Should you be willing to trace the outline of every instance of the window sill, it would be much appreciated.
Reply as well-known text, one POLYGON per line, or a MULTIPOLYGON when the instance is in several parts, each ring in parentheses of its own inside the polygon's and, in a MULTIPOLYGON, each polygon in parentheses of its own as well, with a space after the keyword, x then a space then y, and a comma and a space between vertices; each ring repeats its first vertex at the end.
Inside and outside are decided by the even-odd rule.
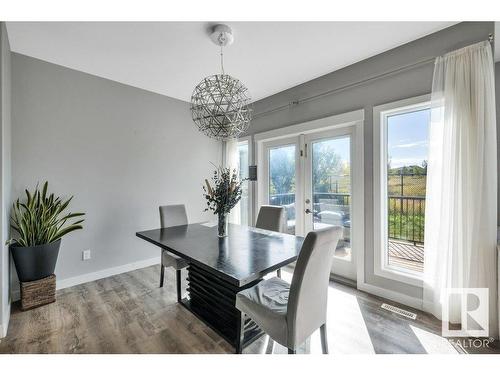
POLYGON ((375 275, 407 284, 419 287, 423 287, 423 274, 406 270, 398 267, 390 266, 383 266, 379 268, 377 266, 374 271, 375 275))

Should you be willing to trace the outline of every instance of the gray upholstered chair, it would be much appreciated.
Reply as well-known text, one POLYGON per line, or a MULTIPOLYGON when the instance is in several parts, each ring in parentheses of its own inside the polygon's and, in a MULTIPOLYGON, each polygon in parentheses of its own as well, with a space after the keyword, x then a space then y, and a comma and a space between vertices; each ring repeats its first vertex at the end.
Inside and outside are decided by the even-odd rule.
MULTIPOLYGON (((256 223, 256 228, 258 228, 278 232, 284 232, 285 226, 285 209, 281 206, 264 205, 260 207, 256 223)), ((281 278, 281 269, 277 269, 277 276, 281 278)))
MULTIPOLYGON (((320 328, 323 353, 328 353, 326 324, 328 287, 331 266, 336 247, 342 233, 342 227, 336 226, 326 228, 311 232, 306 236, 297 261, 291 284, 279 278, 264 280, 252 287, 239 292, 236 297, 236 308, 241 311, 241 318, 243 322, 246 314, 269 335, 271 339, 288 348, 288 352, 294 354, 296 350, 316 329, 320 328)), ((238 351, 241 352, 241 344, 238 351)))
MULTIPOLYGON (((181 288, 181 270, 189 265, 185 260, 173 254, 169 253, 165 250, 162 250, 161 261, 160 288, 163 287, 164 279, 164 272, 166 267, 173 267, 176 271, 176 279, 177 299, 179 303, 182 297, 181 288)), ((161 228, 165 228, 175 226, 188 224, 186 210, 184 204, 178 205, 168 205, 159 207, 161 228)))
POLYGON ((281 206, 264 205, 260 207, 256 223, 256 227, 262 229, 278 232, 282 232, 284 228, 285 213, 285 209, 281 206))

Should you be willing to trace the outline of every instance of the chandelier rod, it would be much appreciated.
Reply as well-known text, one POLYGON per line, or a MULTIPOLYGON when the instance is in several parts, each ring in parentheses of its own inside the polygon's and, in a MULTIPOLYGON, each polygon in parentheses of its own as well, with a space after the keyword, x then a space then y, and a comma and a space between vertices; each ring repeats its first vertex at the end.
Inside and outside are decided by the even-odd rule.
POLYGON ((223 76, 224 74, 224 68, 223 51, 223 46, 222 43, 220 47, 221 65, 221 70, 223 76))

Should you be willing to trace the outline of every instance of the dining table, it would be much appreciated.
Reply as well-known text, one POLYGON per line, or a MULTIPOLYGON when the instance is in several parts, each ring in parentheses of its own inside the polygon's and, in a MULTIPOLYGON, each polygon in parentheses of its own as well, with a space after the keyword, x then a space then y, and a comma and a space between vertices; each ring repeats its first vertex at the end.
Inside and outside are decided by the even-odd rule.
POLYGON ((295 261, 300 251, 304 237, 270 231, 242 225, 229 224, 226 237, 218 237, 217 223, 206 222, 136 232, 136 236, 186 260, 188 264, 186 280, 186 296, 179 301, 183 306, 215 331, 238 351, 249 345, 263 335, 263 331, 249 318, 241 314, 235 307, 236 294, 242 290, 253 287, 267 275, 295 261))

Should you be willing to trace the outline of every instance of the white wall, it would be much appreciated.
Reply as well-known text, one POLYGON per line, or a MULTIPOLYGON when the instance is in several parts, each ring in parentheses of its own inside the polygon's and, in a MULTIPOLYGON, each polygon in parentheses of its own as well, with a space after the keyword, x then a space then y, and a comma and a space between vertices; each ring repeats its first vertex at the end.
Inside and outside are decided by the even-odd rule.
POLYGON ((0 97, 0 108, 1 118, 0 141, 1 145, 0 162, 1 171, 0 176, 0 208, 0 226, 1 230, 0 241, 0 338, 6 334, 10 313, 9 282, 9 251, 5 243, 9 235, 9 216, 11 185, 11 56, 5 23, 0 23, 0 86, 1 90, 0 97))
POLYGON ((19 196, 26 187, 33 188, 37 182, 49 181, 50 190, 62 195, 75 195, 70 210, 86 212, 84 229, 64 237, 56 270, 58 280, 70 278, 155 257, 159 260, 159 249, 135 237, 135 232, 159 227, 158 205, 173 203, 187 203, 189 221, 197 222, 211 217, 202 211, 205 206, 202 195, 202 181, 211 174, 212 166, 209 162, 219 163, 221 155, 220 144, 199 133, 191 118, 188 103, 128 86, 21 55, 12 53, 13 82, 13 127, 12 142, 13 198, 19 196), (91 261, 82 261, 82 252, 91 248, 92 257, 91 261))

